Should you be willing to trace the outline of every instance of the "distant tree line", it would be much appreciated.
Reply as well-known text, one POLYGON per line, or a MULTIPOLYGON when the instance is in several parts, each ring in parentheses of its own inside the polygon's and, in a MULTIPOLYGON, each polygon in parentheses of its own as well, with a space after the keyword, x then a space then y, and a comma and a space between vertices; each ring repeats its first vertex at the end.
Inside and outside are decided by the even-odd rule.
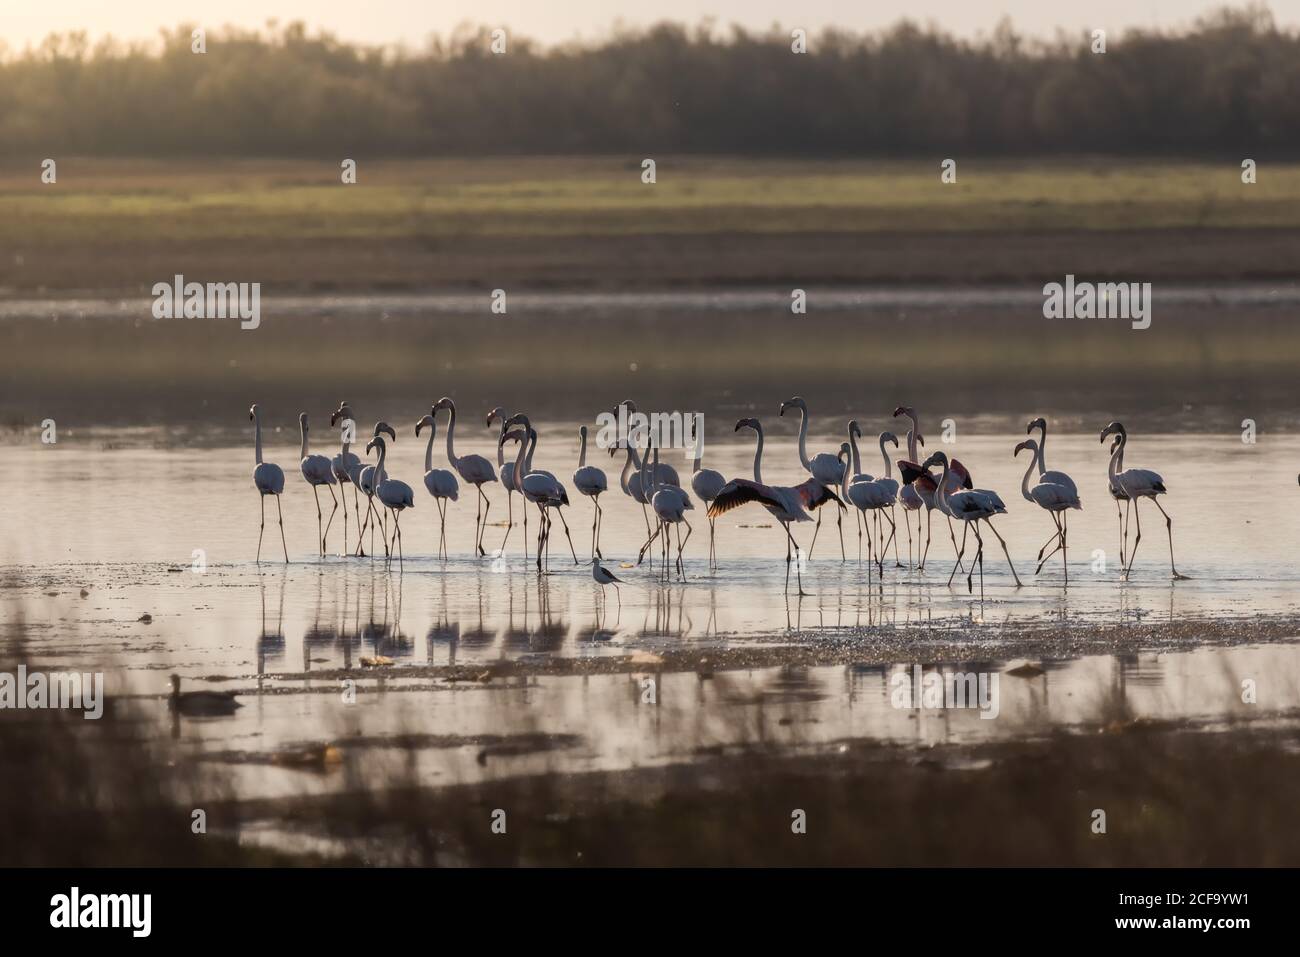
POLYGON ((166 33, 158 45, 89 44, 83 35, 53 36, 37 48, 0 56, 0 152, 9 154, 432 156, 456 154, 674 152, 816 155, 1096 152, 1146 154, 1300 152, 1300 33, 1278 29, 1265 7, 1215 13, 1180 34, 1135 31, 1107 38, 1106 53, 1095 53, 1090 35, 1029 42, 1004 23, 985 39, 966 41, 906 22, 880 33, 827 32, 807 38, 807 53, 794 54, 789 31, 752 32, 671 25, 615 33, 597 44, 543 48, 511 36, 504 56, 492 53, 491 30, 464 30, 416 51, 353 45, 295 23, 263 34, 230 29, 208 34, 205 54, 193 53, 190 26, 166 33))

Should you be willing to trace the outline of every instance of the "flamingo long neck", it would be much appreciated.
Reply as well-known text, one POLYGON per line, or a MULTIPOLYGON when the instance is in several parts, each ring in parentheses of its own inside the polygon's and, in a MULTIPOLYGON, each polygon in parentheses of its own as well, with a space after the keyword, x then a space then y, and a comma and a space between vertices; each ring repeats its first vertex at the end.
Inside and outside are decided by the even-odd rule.
POLYGON ((447 455, 450 464, 454 467, 458 467, 458 459, 454 452, 454 431, 456 424, 457 413, 454 404, 449 407, 450 415, 446 441, 447 455))
POLYGON ((1045 423, 1040 426, 1040 438, 1035 458, 1037 465, 1040 476, 1046 471, 1045 466, 1045 449, 1047 430, 1045 423))
POLYGON ((651 468, 651 450, 648 445, 646 454, 641 461, 639 469, 639 476, 640 488, 643 496, 648 500, 652 497, 653 491, 653 471, 651 468))
POLYGON ((374 487, 377 491, 379 486, 383 484, 386 479, 384 468, 386 455, 386 445, 382 444, 379 447, 379 455, 374 482, 374 487))
POLYGON ((522 491, 522 482, 528 471, 528 452, 527 447, 529 443, 528 435, 526 431, 524 435, 520 440, 519 447, 517 452, 514 473, 514 480, 516 487, 522 491))
POLYGON ((524 466, 525 470, 525 474, 532 471, 532 463, 537 441, 537 435, 536 430, 529 426, 527 435, 528 441, 528 450, 524 466))
POLYGON ((631 494, 630 485, 630 479, 633 469, 633 452, 630 443, 627 446, 627 456, 623 467, 620 474, 620 487, 625 494, 631 494))
POLYGON ((505 417, 503 415, 502 419, 501 436, 498 445, 497 455, 498 463, 498 471, 505 465, 504 454, 504 442, 507 429, 505 417))
POLYGON ((653 464, 650 471, 650 492, 653 493, 658 491, 660 487, 658 480, 658 472, 659 458, 658 447, 653 448, 653 464))
MULTIPOLYGON (((853 471, 854 475, 861 474, 861 469, 859 452, 856 435, 851 429, 849 433, 849 438, 852 456, 853 471)), ((845 486, 847 490, 847 483, 845 486)))
POLYGON ((803 404, 799 406, 801 420, 798 443, 798 449, 800 461, 804 469, 811 472, 811 464, 806 450, 808 426, 808 416, 806 408, 803 404))
POLYGON ((1121 440, 1112 455, 1108 467, 1108 478, 1118 487, 1120 484, 1114 481, 1118 472, 1121 468, 1124 449, 1126 442, 1126 437, 1121 436, 1121 440))
POLYGON ((341 457, 346 458, 351 444, 347 439, 348 433, 346 425, 341 430, 341 457))
POLYGON ((429 436, 426 448, 425 463, 424 467, 426 474, 433 469, 432 456, 436 430, 436 419, 433 425, 431 423, 429 436))
POLYGON ((255 429, 255 462, 258 466, 263 463, 263 458, 260 423, 260 413, 254 413, 255 429))
POLYGON ((761 462, 764 444, 764 435, 761 426, 756 428, 757 436, 757 441, 753 468, 754 474, 754 481, 758 484, 762 485, 761 468, 761 462))
POLYGON ((580 453, 578 465, 579 468, 583 468, 586 464, 587 442, 587 432, 583 429, 580 433, 581 444, 580 447, 580 453))
POLYGON ((301 442, 300 459, 305 459, 308 454, 308 428, 306 422, 300 422, 301 442))
POLYGON ((1021 487, 1022 495, 1027 501, 1033 501, 1030 491, 1030 477, 1039 461, 1039 456, 1041 453, 1041 447, 1035 449, 1022 479, 1021 487))
POLYGON ((944 460, 942 474, 937 484, 936 490, 933 496, 936 504, 942 512, 948 512, 947 495, 947 487, 950 475, 950 468, 948 462, 944 460))
POLYGON ((912 421, 913 427, 909 432, 907 437, 909 462, 918 462, 918 449, 916 436, 919 432, 919 422, 915 413, 910 413, 908 417, 912 421))
POLYGON ((891 463, 885 447, 887 440, 883 434, 879 440, 879 444, 885 468, 885 478, 889 478, 892 476, 891 467, 891 463))
MULTIPOLYGON (((847 503, 850 483, 850 471, 847 467, 842 470, 841 489, 841 496, 847 503)), ((855 462, 854 472, 857 473, 857 466, 855 462)), ((852 434, 850 434, 851 446, 852 448, 852 434)))

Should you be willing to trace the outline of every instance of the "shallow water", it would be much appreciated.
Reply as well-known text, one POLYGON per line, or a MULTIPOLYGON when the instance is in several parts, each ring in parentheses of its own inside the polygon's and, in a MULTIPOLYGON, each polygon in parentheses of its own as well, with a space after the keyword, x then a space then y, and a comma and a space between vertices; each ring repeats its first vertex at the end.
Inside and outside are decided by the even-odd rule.
MULTIPOLYGON (((1127 465, 1157 468, 1165 477, 1179 569, 1189 580, 1170 582, 1167 539, 1155 509, 1144 505, 1143 540, 1131 582, 1119 580, 1115 508, 1105 493, 1106 454, 1092 434, 1050 436, 1049 464, 1076 477, 1086 509, 1071 516, 1070 584, 1064 589, 1058 559, 1035 578, 1031 558, 1052 529, 1049 517, 1016 494, 1023 467, 1010 453, 1020 436, 969 436, 948 447, 1009 504, 998 524, 1026 586, 1016 589, 995 541, 985 553, 984 601, 959 578, 946 587, 953 551, 945 524, 935 523, 927 571, 886 567, 883 584, 856 559, 857 525, 851 512, 845 521, 846 562, 830 514, 803 572, 806 596, 786 587, 783 535, 763 511, 749 505, 718 520, 718 570, 706 567, 708 525, 698 504, 686 556, 687 582, 662 585, 648 566, 628 567, 644 534, 642 511, 617 489, 617 463, 610 462, 601 549, 625 586, 602 596, 586 565, 574 566, 557 521, 545 577, 523 556, 523 526, 516 528, 503 561, 471 557, 475 497, 466 493, 448 511, 449 560, 435 559, 437 513, 420 480, 425 445, 403 434, 390 456, 390 473, 416 487, 416 509, 402 517, 405 562, 314 555, 315 517, 311 494, 294 469, 283 499, 291 564, 283 564, 276 525, 268 525, 261 565, 254 564, 258 515, 250 449, 105 449, 85 440, 11 451, 13 515, 31 517, 24 534, 11 534, 0 604, 31 668, 107 667, 113 695, 141 711, 156 733, 234 765, 242 796, 339 787, 353 775, 308 776, 254 759, 313 742, 343 742, 347 767, 373 781, 390 762, 410 760, 400 735, 426 735, 413 746, 419 779, 436 785, 540 771, 608 770, 695 760, 703 752, 759 741, 794 749, 861 737, 904 743, 1032 736, 1124 713, 1212 726, 1241 716, 1285 719, 1300 703, 1300 663, 1291 644, 1087 656, 1047 663, 1044 675, 1008 677, 1005 636, 1053 622, 1145 625, 1229 616, 1298 614, 1295 552, 1300 520, 1284 503, 1295 494, 1300 439, 1276 436, 1243 446, 1239 436, 1132 436, 1127 465), (889 691, 895 673, 929 661, 924 643, 879 663, 878 635, 910 624, 962 630, 970 637, 970 669, 1001 673, 999 716, 892 707, 889 691), (657 655, 668 650, 772 646, 793 642, 844 641, 874 663, 664 672, 657 655), (620 674, 537 674, 465 682, 408 668, 630 655, 645 666, 620 674), (172 671, 239 690, 246 706, 233 718, 171 723, 163 696, 172 671), (338 673, 377 653, 395 660, 388 669, 352 672, 361 691, 355 704, 343 703, 338 673), (1261 680, 1260 705, 1242 705, 1239 684, 1245 676, 1261 680), (1003 642, 995 659, 981 649, 981 634, 1003 642), (646 676, 655 678, 656 702, 643 702, 646 676), (500 737, 518 744, 485 761, 500 737)), ((536 462, 566 479, 576 464, 575 424, 543 430, 536 462)), ((775 484, 800 481, 794 443, 784 434, 768 438, 763 478, 775 484)), ((737 442, 707 448, 705 464, 729 475, 749 475, 753 445, 737 442)), ((580 560, 588 554, 592 508, 571 486, 568 519, 580 560)), ((504 532, 505 500, 496 486, 486 543, 494 549, 504 532)), ((267 457, 288 466, 298 450, 284 433, 268 437, 267 457)), ((491 452, 492 444, 458 436, 458 452, 491 452)), ((330 534, 332 552, 342 547, 341 512, 330 534)), ((836 439, 819 435, 809 448, 832 449, 836 439)), ((795 534, 806 548, 814 528, 806 523, 795 534)), ((670 460, 685 477, 688 467, 675 452, 670 460)))

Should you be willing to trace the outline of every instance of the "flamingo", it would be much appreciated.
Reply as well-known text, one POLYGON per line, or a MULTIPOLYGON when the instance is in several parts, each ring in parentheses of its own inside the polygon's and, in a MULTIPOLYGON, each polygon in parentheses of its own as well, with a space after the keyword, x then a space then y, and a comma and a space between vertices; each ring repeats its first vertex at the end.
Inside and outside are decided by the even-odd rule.
MULTIPOLYGON (((872 539, 870 521, 866 517, 866 511, 875 511, 890 506, 894 499, 887 489, 868 474, 858 472, 850 482, 849 471, 846 467, 841 489, 841 497, 859 510, 859 561, 861 561, 861 540, 863 523, 867 525, 868 547, 868 569, 870 582, 870 566, 873 560, 871 556, 874 546, 872 539)), ((851 455, 855 448, 853 444, 846 443, 843 450, 851 455)), ((878 566, 883 576, 883 566, 882 559, 876 559, 878 566)), ((853 421, 851 435, 857 430, 857 422, 853 421)))
MULTIPOLYGON (((1077 498, 1078 494, 1077 486, 1072 478, 1065 473, 1057 470, 1047 470, 1045 464, 1045 450, 1047 434, 1047 423, 1045 418, 1039 417, 1027 423, 1026 434, 1030 434, 1036 429, 1040 429, 1040 436, 1037 443, 1037 451, 1034 460, 1038 469, 1039 481, 1063 486, 1077 498)), ((1039 570, 1045 560, 1044 554, 1049 546, 1055 542, 1059 548, 1060 538, 1058 533, 1048 540, 1038 553, 1039 570)), ((1047 553, 1047 558, 1056 551, 1055 547, 1052 552, 1047 553)))
POLYGON ((551 472, 540 470, 532 471, 531 464, 537 441, 537 434, 526 414, 517 413, 506 420, 506 426, 523 425, 528 441, 520 443, 514 471, 515 479, 524 498, 537 505, 542 524, 539 530, 537 562, 538 572, 542 572, 543 550, 549 553, 549 510, 554 507, 560 516, 573 555, 574 563, 578 564, 570 533, 559 509, 569 504, 567 491, 551 472))
POLYGON ((482 486, 487 483, 497 481, 497 475, 490 462, 481 455, 473 454, 457 457, 454 452, 454 433, 457 415, 455 404, 450 397, 442 397, 432 408, 432 415, 437 416, 438 411, 445 409, 449 410, 450 417, 447 432, 447 455, 449 462, 459 475, 461 480, 476 487, 478 497, 477 502, 479 510, 476 516, 476 547, 478 555, 485 556, 486 553, 482 546, 482 537, 486 527, 487 515, 490 510, 490 503, 483 491, 482 486))
MULTIPOLYGON (((368 501, 366 521, 359 531, 357 556, 364 556, 361 539, 366 527, 370 527, 372 534, 372 553, 373 551, 373 525, 372 520, 381 518, 373 503, 378 483, 384 479, 383 473, 374 465, 365 465, 355 475, 356 484, 367 496, 368 501)), ((396 437, 395 430, 385 422, 381 421, 376 423, 371 437, 378 437, 382 434, 388 434, 395 443, 396 437)), ((389 554, 385 521, 381 538, 385 547, 386 558, 389 554)))
POLYGON ((343 554, 347 554, 347 513, 344 483, 352 485, 354 493, 354 510, 359 530, 361 524, 357 478, 363 464, 358 456, 349 450, 355 435, 355 417, 349 404, 345 400, 340 402, 338 409, 331 415, 330 424, 333 428, 341 417, 344 421, 341 430, 341 451, 332 461, 333 472, 340 485, 340 492, 344 513, 344 537, 343 554))
POLYGON ((255 469, 253 475, 253 480, 258 491, 261 505, 261 522, 256 561, 260 563, 260 552, 265 522, 265 514, 264 499, 266 495, 275 495, 286 565, 288 563, 287 550, 284 535, 282 513, 279 497, 283 491, 285 480, 283 471, 278 465, 263 461, 259 407, 255 404, 250 407, 249 416, 255 423, 255 469))
POLYGON ((414 498, 412 489, 407 483, 387 477, 384 467, 386 452, 386 443, 382 436, 377 434, 366 447, 367 454, 373 449, 377 449, 378 461, 376 468, 377 483, 374 494, 379 498, 381 503, 393 512, 395 524, 393 546, 399 551, 399 562, 403 562, 400 531, 400 512, 406 508, 414 508, 414 498))
MULTIPOLYGON (((926 516, 928 524, 933 506, 932 494, 928 499, 922 495, 922 491, 912 482, 906 482, 900 491, 899 499, 906 512, 917 512, 918 525, 917 546, 918 568, 924 568, 924 561, 920 559, 921 552, 920 539, 921 532, 920 523, 920 508, 926 505, 926 516)), ((908 462, 915 463, 919 462, 918 442, 923 445, 924 441, 919 431, 919 423, 916 411, 909 407, 899 406, 894 411, 893 416, 906 415, 912 420, 913 426, 907 433, 908 462)), ((909 519, 907 525, 909 541, 909 564, 912 560, 912 545, 909 519)))
MULTIPOLYGON (((978 543, 976 558, 968 575, 968 592, 973 591, 972 580, 977 562, 979 566, 981 581, 981 601, 984 597, 982 564, 983 543, 979 531, 978 522, 983 519, 1001 544, 1018 587, 1022 585, 1016 573, 1005 542, 990 521, 992 515, 1006 513, 1006 508, 997 495, 986 490, 967 489, 949 493, 948 489, 952 476, 949 460, 943 452, 934 452, 921 467, 928 470, 932 466, 942 466, 943 473, 937 484, 936 505, 948 514, 966 523, 972 523, 978 543)), ((958 568, 955 564, 948 582, 950 586, 958 568)))
MULTIPOLYGON (((1108 492, 1116 504, 1117 510, 1117 519, 1121 544, 1120 554, 1121 558, 1121 571, 1126 567, 1125 549, 1127 533, 1123 512, 1120 508, 1120 502, 1129 502, 1129 496, 1112 480, 1108 480, 1108 492)), ((1120 436, 1116 435, 1112 442, 1110 454, 1114 455, 1118 450, 1118 456, 1115 466, 1115 472, 1123 472, 1123 441, 1120 436)))
POLYGON ((415 432, 417 439, 423 427, 427 426, 430 430, 426 449, 424 483, 429 493, 433 497, 440 516, 440 537, 439 552, 446 559, 445 534, 446 501, 458 501, 459 487, 455 475, 447 469, 433 468, 432 455, 436 432, 436 418, 431 414, 423 417, 415 426, 415 432))
MULTIPOLYGON (((763 484, 761 477, 761 459, 765 440, 761 424, 756 418, 744 418, 736 423, 735 432, 745 427, 753 429, 758 435, 754 463, 754 480, 733 479, 721 490, 708 510, 710 517, 715 517, 749 502, 758 502, 781 524, 787 537, 787 565, 786 586, 788 592, 788 572, 793 550, 796 554, 800 550, 790 531, 790 524, 794 522, 813 521, 807 509, 815 509, 828 501, 835 501, 842 508, 843 504, 834 492, 813 477, 795 487, 774 487, 763 484)), ((804 595, 801 579, 801 570, 796 562, 799 595, 804 595)))
MULTIPOLYGON (((885 448, 886 443, 892 442, 897 449, 900 440, 891 432, 886 431, 880 433, 878 437, 879 448, 884 462, 885 475, 874 480, 887 497, 891 515, 884 516, 891 526, 890 540, 885 542, 881 554, 882 560, 891 542, 895 543, 895 551, 896 567, 904 567, 898 557, 895 521, 892 514, 900 487, 899 482, 893 478, 891 462, 885 448)), ((876 508, 878 514, 883 515, 883 508, 876 508)), ((883 531, 878 529, 880 536, 883 537, 883 531)), ((883 576, 883 566, 880 572, 883 576)))
POLYGON ((1141 538, 1139 499, 1149 498, 1165 518, 1168 534, 1172 579, 1181 580, 1188 578, 1178 572, 1175 566, 1172 542, 1172 519, 1156 499, 1158 495, 1167 493, 1167 489, 1160 475, 1151 470, 1130 468, 1119 472, 1119 466, 1128 438, 1126 429, 1120 422, 1111 422, 1102 430, 1100 442, 1104 443, 1107 436, 1113 434, 1118 435, 1118 443, 1113 449, 1108 468, 1108 479, 1111 485, 1119 488, 1128 498, 1135 517, 1137 532, 1133 549, 1128 555, 1124 575, 1126 581, 1130 576, 1137 548, 1141 538))
POLYGON ((658 449, 651 438, 644 463, 646 468, 642 478, 643 485, 648 485, 652 507, 658 518, 663 536, 663 571, 666 581, 669 576, 668 563, 669 536, 668 527, 670 523, 678 526, 677 537, 677 552, 675 566, 681 579, 685 580, 682 552, 693 530, 683 513, 694 507, 684 490, 676 486, 657 483, 652 476, 658 474, 658 449), (680 524, 685 524, 688 530, 685 542, 680 536, 680 524), (653 468, 650 462, 651 452, 654 458, 653 468))
MULTIPOLYGON (((507 492, 508 514, 507 529, 496 555, 502 555, 513 528, 513 494, 520 491, 514 480, 514 462, 504 460, 504 445, 507 437, 505 423, 507 416, 505 408, 498 405, 486 415, 486 425, 490 429, 494 421, 499 419, 502 423, 501 434, 498 441, 497 456, 497 466, 501 483, 507 492)), ((524 514, 525 550, 527 538, 527 510, 525 507, 524 514)))
MULTIPOLYGON (((702 468, 702 450, 703 440, 702 436, 697 436, 693 463, 691 485, 693 493, 706 505, 706 510, 726 484, 726 480, 722 474, 715 470, 702 468)), ((709 516, 709 561, 711 566, 716 567, 715 536, 715 519, 709 516)))
MULTIPOLYGON (((637 565, 643 560, 658 532, 658 526, 652 531, 648 516, 648 507, 650 503, 650 485, 642 481, 642 459, 636 454, 635 440, 642 426, 630 429, 624 439, 627 458, 620 476, 620 486, 624 493, 632 497, 641 505, 647 538, 639 550, 637 565)), ((680 487, 680 479, 675 469, 668 464, 659 464, 654 469, 653 482, 680 487)), ((638 411, 633 400, 627 399, 619 403, 613 411, 614 418, 619 420, 619 409, 627 407, 629 417, 638 411)), ((615 454, 616 446, 612 446, 610 452, 611 457, 615 454)), ((653 566, 653 554, 651 554, 651 566, 653 566)))
MULTIPOLYGON (((800 412, 800 425, 798 445, 798 452, 801 465, 807 471, 821 484, 833 488, 841 484, 842 473, 846 466, 837 455, 822 452, 810 459, 807 452, 808 412, 807 402, 801 397, 794 396, 781 404, 779 415, 783 416, 787 408, 797 408, 800 412)), ((836 513, 843 561, 845 557, 842 524, 842 502, 841 511, 836 513)), ((809 551, 810 559, 820 527, 821 514, 818 510, 817 524, 809 551)))
MULTIPOLYGON (((917 568, 923 571, 928 555, 928 550, 931 539, 931 512, 938 507, 936 499, 938 481, 920 466, 917 451, 917 444, 924 445, 924 439, 919 430, 919 418, 914 408, 900 406, 895 409, 894 416, 904 415, 912 421, 913 427, 908 434, 909 458, 898 463, 905 487, 915 485, 916 495, 927 510, 926 538, 923 552, 919 544, 920 529, 918 512, 918 551, 921 555, 917 568)), ((955 457, 950 463, 951 474, 948 491, 953 492, 973 488, 969 472, 955 457)), ((960 567, 964 544, 959 548, 956 541, 951 515, 940 509, 947 518, 952 542, 960 567)), ((910 494, 904 492, 900 496, 906 508, 920 508, 909 504, 913 500, 910 494)))
POLYGON ((301 412, 299 417, 301 437, 300 470, 303 477, 313 488, 318 514, 319 557, 325 556, 328 531, 338 507, 338 500, 334 493, 333 486, 337 480, 333 471, 333 463, 329 457, 319 454, 308 454, 308 416, 306 412, 301 412), (328 488, 334 501, 330 519, 321 530, 322 517, 318 489, 323 485, 328 488))
MULTIPOLYGON (((1034 440, 1030 439, 1018 444, 1015 448, 1014 455, 1018 455, 1022 449, 1029 449, 1034 453, 1022 479, 1021 488, 1022 496, 1028 501, 1035 503, 1050 513, 1057 528, 1056 539, 1063 556, 1063 571, 1068 586, 1068 567, 1066 551, 1068 544, 1068 510, 1082 507, 1072 479, 1067 486, 1064 482, 1053 481, 1040 476, 1039 481, 1031 489, 1030 478, 1036 466, 1041 468, 1041 446, 1034 440)), ((1039 573, 1045 560, 1040 549, 1039 562, 1035 574, 1039 573)), ((1062 472, 1046 473, 1068 479, 1062 472)))
POLYGON ((590 466, 586 464, 588 429, 584 424, 579 430, 580 440, 580 451, 578 467, 573 476, 573 482, 578 491, 592 499, 594 506, 594 514, 592 530, 592 559, 602 558, 599 547, 599 526, 601 519, 601 508, 598 497, 607 490, 607 478, 605 472, 596 466, 590 466))

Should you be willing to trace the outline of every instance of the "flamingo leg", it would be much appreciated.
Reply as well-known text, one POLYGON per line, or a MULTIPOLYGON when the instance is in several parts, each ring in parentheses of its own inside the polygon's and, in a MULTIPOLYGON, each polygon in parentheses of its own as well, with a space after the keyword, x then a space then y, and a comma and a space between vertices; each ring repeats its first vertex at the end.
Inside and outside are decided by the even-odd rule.
POLYGON ((365 557, 361 537, 361 517, 359 505, 359 491, 354 483, 353 487, 354 491, 354 515, 358 528, 358 545, 356 554, 361 557, 365 557))
POLYGON ((485 535, 491 504, 485 493, 482 493, 480 486, 480 494, 482 495, 484 505, 482 526, 479 532, 478 541, 478 554, 483 557, 487 554, 482 545, 483 536, 485 535))
POLYGON ((844 509, 841 507, 837 507, 837 523, 842 556, 842 562, 846 561, 845 549, 843 535, 843 517, 844 509))
POLYGON ((982 539, 979 532, 978 523, 978 519, 975 520, 975 533, 978 545, 975 561, 974 559, 967 578, 968 584, 968 593, 973 592, 973 577, 975 573, 977 563, 979 567, 981 582, 981 601, 984 597, 982 566, 982 539))
POLYGON ((506 544, 513 528, 513 491, 507 490, 508 516, 508 520, 507 529, 500 546, 498 550, 498 554, 504 554, 506 544))
POLYGON ((678 565, 684 582, 685 580, 683 554, 684 549, 693 531, 693 527, 683 518, 682 523, 686 525, 687 531, 685 538, 681 540, 680 533, 680 526, 678 530, 679 541, 678 550, 678 565))
POLYGON ((808 558, 811 559, 819 531, 822 518, 822 514, 820 508, 817 511, 816 525, 813 538, 810 544, 808 558))
POLYGON ((1043 566, 1046 562, 1053 555, 1062 548, 1062 540, 1061 536, 1062 532, 1060 521, 1056 513, 1049 513, 1051 516, 1056 527, 1056 531, 1040 551, 1038 561, 1038 565, 1035 571, 1035 575, 1039 574, 1043 566), (1055 547, 1044 555, 1048 545, 1055 543, 1055 547))
POLYGON ((857 512, 858 546, 858 561, 860 565, 862 559, 863 511, 859 508, 857 512))
POLYGON ((322 524, 323 518, 319 498, 319 486, 313 484, 313 491, 318 514, 318 557, 324 555, 323 534, 322 524))
POLYGON ((1139 500, 1130 499, 1130 505, 1136 525, 1136 535, 1132 549, 1128 554, 1128 562, 1124 572, 1124 579, 1128 580, 1133 566, 1135 562, 1135 556, 1141 537, 1140 514, 1139 500))
MULTIPOLYGON (((924 570, 925 564, 928 558, 928 549, 931 541, 932 521, 932 509, 926 508, 925 512, 926 524, 926 538, 924 551, 921 557, 920 565, 920 569, 924 570)), ((919 547, 920 525, 920 512, 918 509, 918 549, 919 547)))
POLYGON ((346 504, 346 489, 340 479, 340 496, 342 500, 344 529, 343 544, 340 557, 346 556, 348 548, 347 544, 348 528, 348 510, 346 504))
POLYGON ((260 564, 260 550, 263 536, 265 521, 265 511, 264 504, 265 496, 259 492, 259 500, 261 508, 261 524, 259 530, 259 537, 256 562, 260 564))
MULTIPOLYGON (((952 538, 955 550, 957 550, 957 560, 954 565, 947 584, 951 586, 952 581, 960 566, 964 571, 964 566, 962 566, 962 557, 964 553, 965 543, 965 533, 963 536, 963 541, 959 550, 958 548, 954 531, 952 538)), ((951 524, 951 518, 949 515, 949 520, 951 524)))
POLYGON ((910 518, 905 511, 909 551, 909 566, 913 565, 913 549, 912 538, 910 528, 910 518))
POLYGON ((278 494, 276 495, 277 509, 282 540, 282 546, 284 550, 285 562, 288 565, 287 545, 284 534, 282 514, 282 509, 280 503, 280 498, 278 494))
POLYGON ((884 514, 882 510, 882 518, 889 523, 891 530, 889 539, 885 544, 885 550, 887 551, 890 542, 894 543, 895 547, 896 567, 900 568, 905 567, 898 559, 896 536, 896 527, 895 522, 892 516, 884 514))
POLYGON ((1062 546, 1061 549, 1062 553, 1063 573, 1065 585, 1068 588, 1068 511, 1061 513, 1062 532, 1061 539, 1062 546))
MULTIPOLYGON (((782 522, 782 526, 788 538, 787 553, 787 563, 791 562, 791 548, 793 548, 794 555, 797 556, 798 550, 798 546, 791 533, 788 523, 782 522)), ((801 570, 799 560, 795 556, 794 561, 796 570, 798 586, 798 592, 800 596, 806 595, 802 589, 801 570)), ((788 578, 789 564, 787 564, 787 591, 788 589, 788 578)))
POLYGON ((575 565, 579 564, 568 527, 561 508, 557 506, 556 511, 561 520, 562 526, 564 529, 566 537, 570 546, 573 559, 575 565))
POLYGON ((1016 572, 1005 541, 988 519, 984 519, 985 523, 999 541, 1008 561, 1008 564, 1018 587, 1022 587, 1023 585, 1016 572))
POLYGON ((1175 566, 1172 542, 1172 519, 1159 503, 1158 499, 1153 497, 1152 501, 1165 517, 1169 542, 1169 547, 1171 562, 1171 570, 1173 579, 1178 580, 1184 580, 1188 577, 1178 572, 1175 566))
MULTIPOLYGON (((322 539, 322 554, 324 554, 326 547, 326 543, 333 519, 338 509, 339 505, 338 498, 335 494, 332 485, 327 484, 326 487, 330 493, 333 501, 333 507, 330 516, 326 523, 322 539)), ((346 548, 346 542, 344 547, 346 548)))

